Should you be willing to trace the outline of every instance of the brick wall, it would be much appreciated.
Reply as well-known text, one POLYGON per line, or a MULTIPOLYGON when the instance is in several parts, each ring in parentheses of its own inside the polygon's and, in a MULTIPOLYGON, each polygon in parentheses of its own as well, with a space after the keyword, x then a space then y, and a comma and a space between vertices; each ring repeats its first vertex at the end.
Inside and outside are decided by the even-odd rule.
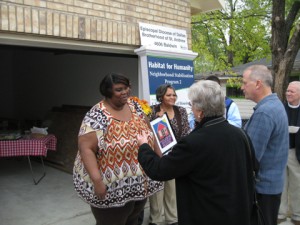
POLYGON ((191 25, 190 0, 87 0, 0 0, 0 33, 11 33, 28 34, 77 40, 94 41, 99 42, 132 45, 140 45, 138 22, 142 22, 181 29, 187 29, 189 47, 191 47, 191 25))

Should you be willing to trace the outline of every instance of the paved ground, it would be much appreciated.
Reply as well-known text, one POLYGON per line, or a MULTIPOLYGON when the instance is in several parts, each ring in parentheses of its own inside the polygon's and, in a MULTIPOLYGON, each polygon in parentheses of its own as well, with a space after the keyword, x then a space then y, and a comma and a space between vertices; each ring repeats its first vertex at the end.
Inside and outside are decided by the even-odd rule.
MULTIPOLYGON (((73 188, 72 175, 61 171, 52 167, 46 166, 46 176, 42 179, 38 185, 34 185, 30 171, 27 158, 0 158, 0 201, 1 205, 0 216, 0 225, 87 225, 94 225, 95 221, 88 205, 79 199, 73 188)), ((42 165, 37 162, 33 162, 34 171, 37 172, 36 176, 40 176, 42 169, 42 165)), ((145 208, 145 219, 143 225, 148 224, 149 210, 148 203, 145 208)))
POLYGON ((290 219, 291 218, 289 218, 288 217, 286 221, 279 224, 277 225, 293 225, 293 224, 290 219))
MULTIPOLYGON (((0 158, 0 201, 1 205, 0 216, 0 225, 94 225, 95 221, 88 205, 79 199, 73 188, 72 175, 61 171, 52 167, 46 166, 46 175, 38 185, 34 185, 27 160, 26 158, 0 158)), ((41 164, 33 161, 33 167, 37 177, 40 175, 42 170, 41 164)), ((149 205, 147 202, 145 209, 145 216, 143 225, 148 225, 149 221, 149 205)), ((279 225, 294 225, 288 220, 279 225)))
POLYGON ((242 119, 249 119, 253 113, 253 107, 257 104, 252 101, 245 99, 233 99, 234 101, 237 105, 239 109, 241 116, 242 119))

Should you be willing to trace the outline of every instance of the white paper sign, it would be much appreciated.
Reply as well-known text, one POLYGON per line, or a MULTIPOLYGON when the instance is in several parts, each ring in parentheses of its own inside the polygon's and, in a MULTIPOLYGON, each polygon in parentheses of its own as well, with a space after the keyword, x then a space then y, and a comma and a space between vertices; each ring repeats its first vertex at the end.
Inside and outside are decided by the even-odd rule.
POLYGON ((295 126, 289 126, 289 133, 297 133, 299 129, 299 127, 295 126))
POLYGON ((154 25, 142 23, 139 23, 140 36, 141 40, 141 45, 146 46, 154 46, 158 48, 170 49, 177 50, 188 50, 187 35, 186 30, 182 30, 173 28, 166 27, 154 25))

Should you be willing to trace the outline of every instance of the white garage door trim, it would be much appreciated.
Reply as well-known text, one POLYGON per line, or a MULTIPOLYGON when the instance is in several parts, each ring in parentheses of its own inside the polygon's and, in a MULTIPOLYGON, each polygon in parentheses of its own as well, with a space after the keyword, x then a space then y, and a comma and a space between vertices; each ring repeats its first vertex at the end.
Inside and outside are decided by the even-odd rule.
POLYGON ((134 50, 140 46, 119 45, 115 44, 96 43, 87 41, 81 41, 61 39, 57 38, 41 37, 33 36, 29 35, 9 34, 2 33, 0 36, 0 44, 9 45, 13 45, 30 47, 53 48, 58 49, 79 50, 79 51, 98 52, 112 53, 121 54, 130 54, 135 55, 134 50))

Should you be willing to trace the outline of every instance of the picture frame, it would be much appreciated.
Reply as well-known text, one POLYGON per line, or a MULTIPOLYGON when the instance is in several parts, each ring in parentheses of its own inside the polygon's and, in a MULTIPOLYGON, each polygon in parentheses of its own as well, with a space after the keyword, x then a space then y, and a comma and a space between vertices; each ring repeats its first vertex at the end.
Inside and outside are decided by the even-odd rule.
POLYGON ((174 133, 169 121, 168 117, 166 113, 164 113, 162 117, 159 117, 154 120, 150 122, 155 138, 161 151, 163 155, 168 154, 170 150, 171 151, 173 146, 177 143, 174 133))

